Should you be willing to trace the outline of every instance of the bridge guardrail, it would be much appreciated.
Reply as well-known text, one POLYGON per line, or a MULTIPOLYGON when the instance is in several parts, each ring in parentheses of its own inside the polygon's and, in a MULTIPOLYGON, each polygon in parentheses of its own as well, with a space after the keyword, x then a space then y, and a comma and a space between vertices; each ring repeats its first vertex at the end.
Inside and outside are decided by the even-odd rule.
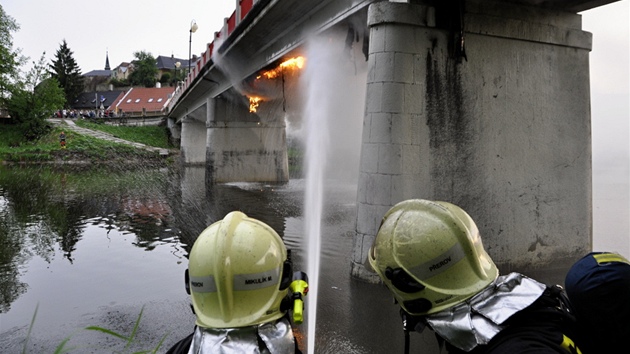
POLYGON ((172 108, 177 104, 183 93, 187 91, 188 89, 205 66, 212 61, 213 51, 219 48, 215 48, 215 43, 228 38, 251 11, 256 3, 261 2, 261 0, 240 0, 234 12, 228 17, 224 19, 224 24, 220 31, 215 33, 215 37, 212 42, 207 44, 206 51, 199 57, 183 82, 180 89, 176 90, 173 94, 171 101, 168 106, 168 112, 172 111, 172 108))

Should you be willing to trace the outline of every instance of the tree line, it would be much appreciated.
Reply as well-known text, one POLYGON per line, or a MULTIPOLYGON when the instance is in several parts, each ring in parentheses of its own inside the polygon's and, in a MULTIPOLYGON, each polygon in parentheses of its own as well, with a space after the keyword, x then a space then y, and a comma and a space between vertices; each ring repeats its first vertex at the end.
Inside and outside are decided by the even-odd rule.
MULTIPOLYGON (((54 112, 62 108, 70 108, 71 105, 84 90, 84 79, 81 72, 65 39, 61 43, 50 64, 46 64, 45 51, 38 61, 34 61, 31 69, 24 74, 20 69, 29 59, 20 54, 20 49, 14 49, 12 34, 20 29, 19 24, 11 16, 6 13, 0 3, 0 108, 9 113, 11 123, 19 125, 26 140, 36 140, 49 132, 50 128, 46 121, 54 112)), ((127 83, 132 86, 140 86, 151 87, 155 86, 158 71, 155 58, 149 53, 142 51, 134 52, 134 71, 131 72, 127 83)))

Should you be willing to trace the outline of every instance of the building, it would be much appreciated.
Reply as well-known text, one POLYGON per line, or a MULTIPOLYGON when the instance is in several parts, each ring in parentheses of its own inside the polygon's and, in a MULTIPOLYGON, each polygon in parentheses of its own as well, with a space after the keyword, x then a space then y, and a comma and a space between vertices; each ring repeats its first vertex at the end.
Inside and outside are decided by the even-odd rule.
POLYGON ((122 98, 126 92, 123 90, 113 90, 111 91, 100 91, 84 92, 78 96, 76 100, 71 104, 71 108, 77 110, 89 111, 90 110, 102 110, 106 111, 115 108, 111 107, 122 98))
POLYGON ((170 73, 177 69, 177 63, 180 63, 180 69, 185 69, 188 65, 188 59, 180 59, 173 56, 167 57, 169 56, 158 56, 156 59, 156 65, 160 74, 160 75, 166 72, 170 73))
POLYGON ((83 75, 84 79, 84 91, 90 92, 91 91, 103 91, 108 90, 109 82, 112 76, 112 70, 93 70, 83 75))
POLYGON ((127 91, 124 96, 120 98, 112 108, 119 116, 123 114, 127 116, 153 116, 166 114, 168 108, 168 104, 173 97, 174 87, 157 87, 151 88, 135 87, 127 91))
POLYGON ((109 66, 109 62, 108 53, 106 53, 106 59, 105 66, 103 70, 93 70, 83 74, 84 80, 84 92, 104 91, 108 90, 109 86, 109 81, 112 77, 113 73, 109 66))
POLYGON ((112 77, 118 80, 127 80, 132 70, 133 72, 133 64, 128 62, 122 62, 120 65, 115 68, 112 77))
POLYGON ((173 55, 169 57, 167 56, 158 56, 156 59, 156 64, 158 71, 157 80, 160 81, 164 74, 168 73, 171 78, 177 77, 180 82, 185 76, 188 65, 188 60, 176 58, 173 55))

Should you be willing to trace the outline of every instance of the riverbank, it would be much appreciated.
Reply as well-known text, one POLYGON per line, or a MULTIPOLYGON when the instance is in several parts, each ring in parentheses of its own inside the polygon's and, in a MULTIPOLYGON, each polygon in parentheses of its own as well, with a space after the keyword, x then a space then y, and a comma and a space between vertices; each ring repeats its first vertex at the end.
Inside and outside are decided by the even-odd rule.
MULTIPOLYGON (((116 166, 125 165, 158 166, 167 165, 173 162, 179 150, 168 146, 168 135, 166 127, 116 127, 118 134, 114 134, 100 130, 98 124, 90 124, 90 129, 77 125, 74 120, 62 119, 50 119, 51 132, 37 141, 33 142, 24 141, 17 127, 5 124, 0 132, 0 164, 44 164, 67 165, 111 165, 116 166), (60 145, 60 135, 63 131, 65 135, 65 146, 60 145), (142 143, 141 141, 150 141, 163 146, 153 146, 142 143), (122 139, 118 135, 123 135, 128 139, 122 139)), ((103 126, 103 130, 109 129, 103 126)))

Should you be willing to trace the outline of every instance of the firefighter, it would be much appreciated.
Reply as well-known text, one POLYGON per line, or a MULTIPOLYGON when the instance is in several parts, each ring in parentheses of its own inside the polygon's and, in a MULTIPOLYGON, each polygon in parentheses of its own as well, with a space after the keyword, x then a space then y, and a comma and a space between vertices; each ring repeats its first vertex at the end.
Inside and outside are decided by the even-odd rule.
POLYGON ((409 331, 421 331, 427 327, 435 332, 440 346, 444 345, 449 353, 580 353, 575 332, 575 317, 563 289, 558 286, 548 286, 519 273, 500 275, 498 269, 485 250, 476 224, 466 212, 457 206, 446 202, 413 199, 399 203, 386 212, 369 253, 367 267, 373 269, 392 293, 400 308, 405 336, 405 352, 409 352, 409 331))
POLYGON ((198 354, 219 353, 223 354, 242 353, 264 353, 275 354, 300 353, 289 317, 291 313, 295 324, 302 323, 303 298, 308 292, 307 276, 301 272, 293 273, 290 254, 279 235, 270 227, 261 221, 247 217, 244 213, 236 211, 228 214, 222 220, 212 224, 201 233, 190 251, 188 268, 185 273, 186 290, 190 295, 196 319, 194 332, 173 346, 167 353, 193 353, 198 354))
POLYGON ((630 334, 630 262, 621 255, 608 252, 592 252, 585 256, 574 264, 569 271, 565 279, 566 292, 575 310, 580 334, 585 339, 584 348, 586 353, 613 353, 626 351, 620 348, 628 347, 627 341, 630 334))

